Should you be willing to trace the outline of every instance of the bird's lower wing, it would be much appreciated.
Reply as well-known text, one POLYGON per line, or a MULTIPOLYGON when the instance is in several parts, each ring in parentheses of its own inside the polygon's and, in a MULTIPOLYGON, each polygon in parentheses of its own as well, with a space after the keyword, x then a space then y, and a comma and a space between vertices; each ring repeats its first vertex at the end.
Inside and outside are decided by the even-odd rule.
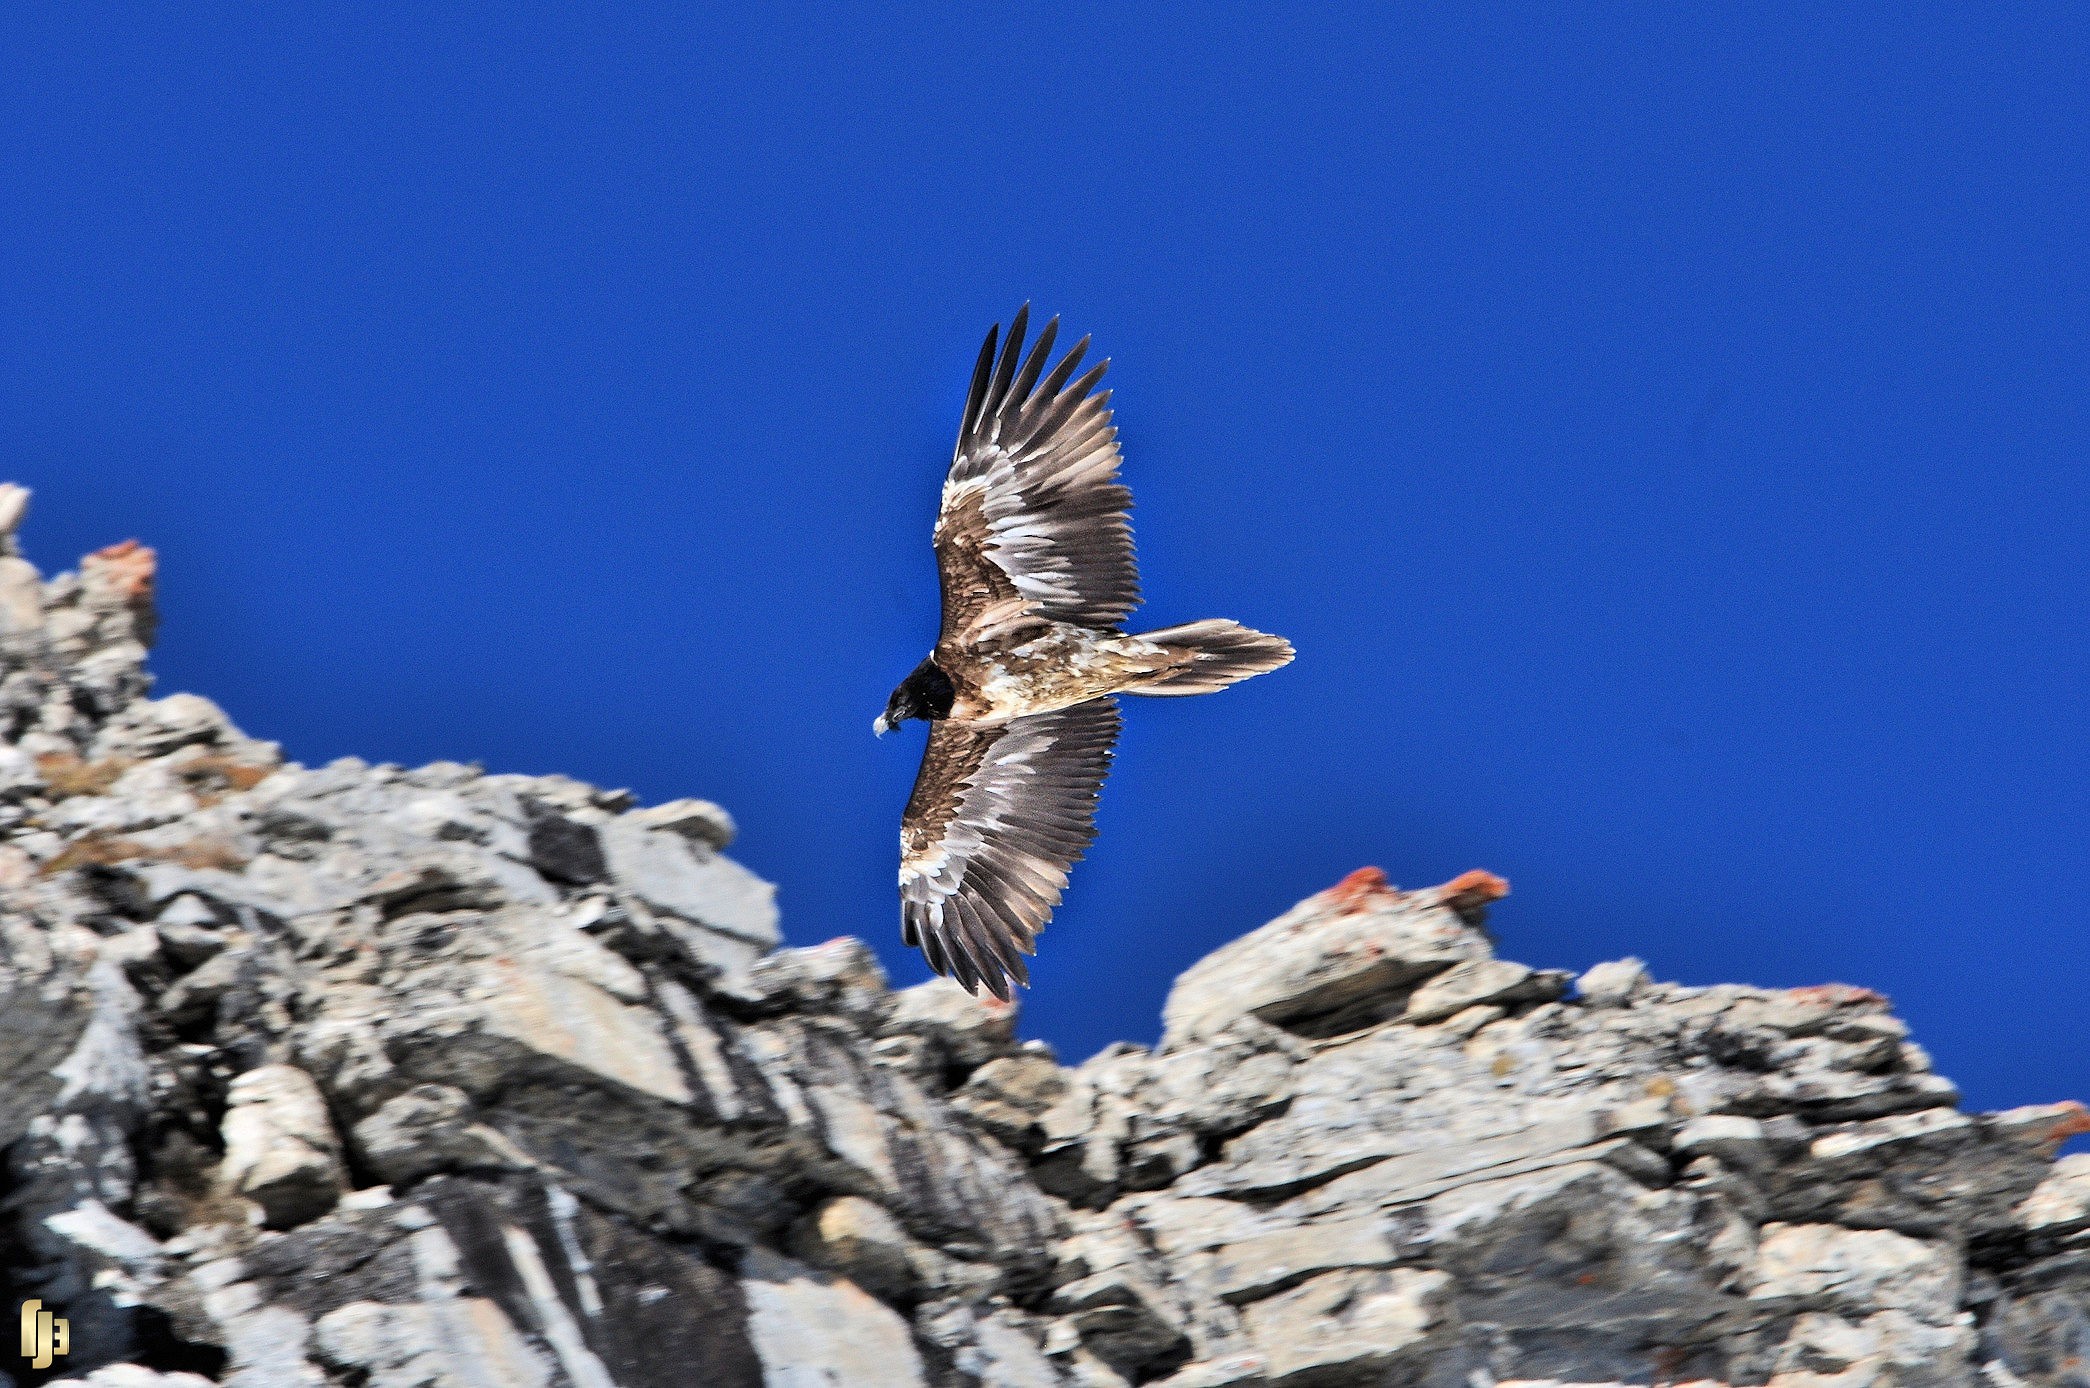
POLYGON ((1021 956, 1034 953, 1034 941, 1059 901, 1071 866, 1093 840, 1095 804, 1119 730, 1119 711, 1107 698, 982 729, 949 722, 935 722, 902 825, 900 883, 904 941, 922 950, 933 968, 975 993, 982 987, 1005 1001, 1029 978, 1021 956))

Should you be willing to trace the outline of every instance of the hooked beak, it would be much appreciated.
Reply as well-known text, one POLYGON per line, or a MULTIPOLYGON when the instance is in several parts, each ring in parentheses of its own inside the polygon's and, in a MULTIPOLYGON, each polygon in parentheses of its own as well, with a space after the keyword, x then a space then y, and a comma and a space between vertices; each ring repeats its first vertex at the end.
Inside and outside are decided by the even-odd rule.
POLYGON ((882 737, 892 730, 893 724, 882 714, 874 720, 874 732, 877 736, 882 737))

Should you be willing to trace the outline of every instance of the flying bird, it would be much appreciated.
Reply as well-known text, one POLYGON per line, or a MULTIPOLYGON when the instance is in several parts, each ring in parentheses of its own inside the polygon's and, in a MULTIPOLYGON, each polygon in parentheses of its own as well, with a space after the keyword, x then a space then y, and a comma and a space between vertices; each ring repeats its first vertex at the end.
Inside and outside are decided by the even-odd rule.
POLYGON ((1139 603, 1138 579, 1108 392, 1097 391, 1108 361, 1075 376, 1090 341, 1085 337, 1046 371, 1059 324, 1051 320, 1025 355, 1028 305, 1015 315, 997 356, 997 324, 979 353, 933 532, 943 606, 936 647, 894 691, 873 729, 881 735, 908 718, 930 721, 928 744, 902 820, 899 880, 903 936, 940 973, 1005 1001, 1029 978, 1025 962, 1067 883, 1067 871, 1094 839, 1094 808, 1120 726, 1114 695, 1179 696, 1213 692, 1291 661, 1289 642, 1221 618, 1133 634, 1122 631, 1123 618, 1139 603))

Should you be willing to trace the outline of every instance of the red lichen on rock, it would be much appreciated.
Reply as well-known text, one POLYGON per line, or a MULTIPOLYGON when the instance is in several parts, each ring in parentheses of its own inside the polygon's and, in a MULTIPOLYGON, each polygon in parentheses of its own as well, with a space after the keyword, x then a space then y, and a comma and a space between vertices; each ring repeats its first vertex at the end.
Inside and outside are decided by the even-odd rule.
POLYGON ((2057 1146, 2075 1137, 2090 1134, 2090 1109, 2076 1101, 2064 1101, 2062 1105, 2068 1112, 2056 1122, 2044 1139, 2047 1144, 2057 1146))
POLYGON ((113 598, 115 606, 129 613, 133 627, 129 635, 141 645, 150 646, 157 630, 155 602, 156 551, 133 540, 125 540, 83 558, 79 572, 84 587, 95 604, 107 607, 113 598))
POLYGON ((1485 870, 1475 869, 1461 874, 1431 892, 1438 903, 1453 911, 1469 926, 1479 928, 1485 921, 1488 905, 1509 894, 1509 883, 1501 877, 1485 870))
POLYGON ((1377 898, 1394 895, 1394 890, 1382 869, 1374 866, 1365 866, 1354 871, 1324 893, 1325 897, 1341 911, 1358 911, 1368 908, 1377 898))
POLYGON ((107 547, 89 556, 84 563, 98 567, 100 575, 125 601, 136 604, 150 601, 153 595, 157 564, 156 551, 134 539, 129 539, 107 547))
POLYGON ((1475 869, 1463 873, 1436 889, 1440 899, 1449 904, 1457 900, 1470 899, 1481 905, 1508 896, 1510 887, 1506 879, 1485 870, 1475 869))

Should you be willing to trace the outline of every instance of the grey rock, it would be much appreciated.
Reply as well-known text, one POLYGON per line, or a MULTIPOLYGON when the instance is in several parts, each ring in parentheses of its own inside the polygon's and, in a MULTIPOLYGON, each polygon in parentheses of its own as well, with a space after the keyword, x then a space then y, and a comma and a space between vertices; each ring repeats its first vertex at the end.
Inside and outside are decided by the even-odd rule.
POLYGON ((1051 1359, 1046 1356, 1031 1318, 998 1303, 977 1308, 961 1299, 922 1308, 916 1322, 925 1340, 949 1354, 954 1370, 967 1381, 1007 1388, 1060 1388, 1063 1380, 1051 1359))
POLYGON ((2040 1183, 2015 1211, 2017 1219, 2026 1231, 2051 1236, 2067 1235, 2090 1228, 2090 1153, 2079 1153, 2062 1158, 2053 1164, 2040 1183))
POLYGON ((1672 1150, 1685 1157, 1709 1153, 1731 1166, 1751 1170, 1762 1167, 1771 1157, 1770 1144, 1764 1124, 1758 1120, 1736 1115, 1708 1115, 1690 1120, 1677 1130, 1672 1140, 1672 1150))
POLYGON ((908 1388, 928 1383, 907 1323, 854 1284, 822 1275, 773 1254, 758 1251, 750 1254, 742 1266, 741 1285, 746 1299, 749 1335, 764 1367, 764 1383, 786 1385, 879 1383, 908 1388))
POLYGON ((917 1269, 924 1251, 908 1237, 898 1222, 878 1205, 856 1196, 842 1196, 824 1203, 800 1223, 792 1248, 804 1262, 839 1275, 888 1302, 905 1300, 917 1290, 920 1279, 917 1269))
POLYGON ((13 1143, 37 1116, 47 1112, 65 1085, 59 1067, 73 1056, 97 1015, 96 999, 87 979, 87 957, 75 946, 38 929, 30 917, 0 915, 0 936, 6 947, 0 955, 0 1072, 12 1077, 0 1090, 0 1147, 13 1143))
POLYGON ((1041 1120, 1066 1097, 1070 1086, 1065 1072, 1050 1057, 1021 1054, 1000 1056, 979 1065, 952 1098, 953 1107, 975 1125, 1018 1152, 1035 1153, 1045 1142, 1041 1120))
POLYGON ((194 967, 207 961, 222 951, 227 943, 225 935, 212 924, 198 923, 185 918, 197 911, 207 911, 195 897, 184 896, 162 913, 151 928, 160 948, 178 967, 194 967), (181 903, 197 903, 192 909, 184 910, 181 903))
POLYGON ((544 1388, 552 1382, 552 1369, 489 1299, 455 1296, 419 1304, 355 1302, 331 1312, 317 1326, 316 1352, 326 1366, 353 1374, 377 1388, 479 1388, 486 1384, 531 1388, 544 1388))
POLYGON ((1478 1006, 1507 1006, 1528 1002, 1549 1001, 1565 993, 1569 977, 1555 971, 1541 971, 1507 961, 1479 958, 1454 965, 1414 990, 1402 1015, 1404 1020, 1417 1024, 1435 1023, 1478 1006))
POLYGON ((597 830, 591 825, 556 814, 544 814, 534 819, 527 832, 525 845, 528 861, 545 877, 560 882, 579 885, 603 882, 609 877, 609 870, 597 830))
POLYGON ((1249 1308, 1246 1317, 1249 1333, 1260 1354, 1265 1382, 1275 1385, 1384 1381, 1402 1369, 1414 1369, 1447 1348, 1456 1324, 1452 1279, 1444 1273, 1403 1268, 1368 1272, 1331 1272, 1249 1308))
POLYGON ((150 698, 151 552, 120 545, 45 583, 12 543, 21 496, 0 487, 0 1188, 9 1288, 70 1318, 75 1380, 115 1388, 451 1385, 573 1388, 863 1383, 1056 1387, 1711 1382, 1801 1385, 2075 1385, 2090 1337, 2090 1158, 2053 1156, 2090 1118, 2078 1104, 1968 1114, 1884 998, 1861 988, 1679 987, 1626 959, 1568 977, 1494 958, 1478 912, 1504 888, 1486 873, 1403 894, 1366 869, 1191 967, 1171 995, 1160 1048, 1119 1043, 1070 1068, 1017 1032, 1015 1010, 937 983, 895 991, 861 941, 781 949, 771 890, 725 856, 731 819, 701 800, 634 810, 630 793, 459 764, 291 766, 202 698, 150 698))
POLYGON ((1176 1367, 1188 1357, 1191 1349, 1182 1314, 1141 1262, 1117 1261, 1056 1288, 1050 1306, 1093 1355, 1125 1376, 1152 1376, 1153 1369, 1176 1367))
POLYGON ((25 515, 32 494, 28 488, 14 483, 0 483, 0 551, 11 555, 17 552, 16 534, 25 515))
POLYGON ((1272 1294, 1315 1275, 1332 1270, 1387 1267, 1401 1260, 1401 1252, 1384 1216, 1368 1216, 1363 1218, 1333 1219, 1287 1224, 1218 1248, 1215 1261, 1218 1294, 1230 1302, 1247 1302, 1272 1294))
MULTIPOLYGON (((13 744, 0 743, 0 799, 12 799, 26 796, 45 789, 45 782, 33 756, 13 744)), ((0 559, 0 572, 4 572, 5 559, 0 559)), ((4 594, 0 594, 0 604, 4 604, 4 594)))
POLYGON ((946 979, 939 978, 897 992, 887 1026, 888 1032, 917 1035, 930 1042, 945 1065, 968 1071, 996 1058, 1015 1052, 1016 1007, 988 997, 976 998, 946 979))
POLYGON ((893 992, 875 955, 861 940, 845 937, 807 948, 781 949, 763 956, 734 977, 721 981, 720 992, 742 1008, 766 1013, 791 1011, 839 1015, 864 1030, 877 1031, 893 1008, 893 992))
POLYGON ((423 1084, 395 1097, 355 1125, 351 1138, 368 1169, 388 1183, 410 1183, 437 1172, 480 1168, 528 1170, 537 1164, 502 1134, 475 1119, 469 1099, 460 1091, 445 1085, 423 1084))
POLYGON ((1403 894, 1385 885, 1383 877, 1358 874, 1350 881, 1311 898, 1278 919, 1204 958, 1179 977, 1164 1008, 1164 1048, 1172 1048, 1215 1034, 1243 1016, 1311 1032, 1330 1032, 1385 1015, 1419 981, 1465 960, 1487 957, 1487 941, 1431 893, 1403 894))
POLYGON ((1604 1008, 1625 1006, 1650 981, 1644 961, 1630 957, 1622 960, 1600 963, 1585 971, 1576 981, 1576 990, 1587 1006, 1604 1008))
POLYGON ((1830 1225, 1771 1224, 1764 1228, 1756 1258, 1749 1270, 1749 1295, 1756 1300, 1787 1300, 1806 1307, 1867 1314, 1892 1307, 1936 1324, 1947 1320, 1958 1310, 1962 1272, 1948 1251, 1888 1230, 1852 1230, 1830 1225))
POLYGON ((171 1024, 181 1028, 202 1022, 213 1014, 224 997, 239 986, 249 959, 244 953, 221 953, 208 959, 199 967, 178 980, 161 994, 158 1003, 159 1010, 171 1024))
POLYGON ((221 1177, 229 1191, 256 1202, 269 1228, 289 1228, 326 1212, 339 1197, 345 1186, 338 1144, 324 1098, 310 1076, 292 1065, 267 1065, 236 1077, 228 1090, 223 1132, 226 1153, 221 1177))
POLYGON ((623 819, 647 829, 677 833, 719 850, 729 847, 738 831, 731 815, 723 808, 707 800, 682 798, 651 807, 627 811, 623 819))
POLYGON ((724 857, 678 833, 656 831, 618 819, 601 827, 601 840, 609 872, 617 884, 653 910, 716 933, 760 953, 780 942, 773 888, 724 857))

